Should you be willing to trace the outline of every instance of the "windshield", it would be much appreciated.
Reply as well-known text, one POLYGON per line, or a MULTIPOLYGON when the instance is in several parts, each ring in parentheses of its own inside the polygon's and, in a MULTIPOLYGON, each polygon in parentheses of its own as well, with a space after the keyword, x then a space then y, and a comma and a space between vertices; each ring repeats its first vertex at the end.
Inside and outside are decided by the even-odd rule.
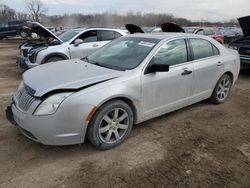
POLYGON ((78 34, 79 32, 80 31, 70 30, 60 35, 59 34, 59 38, 64 42, 67 42, 68 41, 78 34))
POLYGON ((83 59, 84 60, 97 65, 117 70, 128 70, 133 69, 139 65, 154 47, 159 41, 158 39, 147 38, 135 37, 122 37, 118 39, 105 46, 105 47, 94 53, 87 58, 83 59))

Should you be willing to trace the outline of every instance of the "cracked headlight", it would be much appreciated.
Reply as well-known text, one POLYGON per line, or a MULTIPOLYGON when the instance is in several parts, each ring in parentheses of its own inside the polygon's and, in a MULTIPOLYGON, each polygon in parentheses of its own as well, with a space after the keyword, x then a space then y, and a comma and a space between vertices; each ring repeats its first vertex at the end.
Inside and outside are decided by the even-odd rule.
POLYGON ((35 109, 34 115, 49 115, 55 113, 62 102, 69 96, 74 92, 66 92, 64 93, 60 93, 52 95, 47 98, 40 104, 36 110, 35 109))

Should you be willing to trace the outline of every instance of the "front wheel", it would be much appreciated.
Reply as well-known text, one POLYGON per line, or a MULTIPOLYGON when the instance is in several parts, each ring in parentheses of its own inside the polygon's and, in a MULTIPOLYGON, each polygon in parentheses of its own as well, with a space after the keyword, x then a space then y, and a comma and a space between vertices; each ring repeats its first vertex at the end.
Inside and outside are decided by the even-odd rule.
POLYGON ((232 81, 229 75, 228 74, 224 74, 219 80, 216 85, 213 92, 211 97, 210 100, 210 101, 215 104, 219 104, 224 103, 227 98, 231 89, 232 83, 232 81))
POLYGON ((90 123, 89 126, 87 134, 89 141, 96 147, 100 149, 109 149, 119 145, 120 144, 127 138, 132 128, 133 124, 133 114, 132 110, 128 104, 122 101, 118 100, 114 100, 105 104, 98 109, 90 123))
POLYGON ((44 62, 43 64, 53 62, 64 60, 65 60, 65 59, 59 56, 54 56, 52 57, 51 57, 44 62))
POLYGON ((30 36, 29 32, 24 30, 22 30, 20 31, 20 35, 22 38, 26 38, 30 36))

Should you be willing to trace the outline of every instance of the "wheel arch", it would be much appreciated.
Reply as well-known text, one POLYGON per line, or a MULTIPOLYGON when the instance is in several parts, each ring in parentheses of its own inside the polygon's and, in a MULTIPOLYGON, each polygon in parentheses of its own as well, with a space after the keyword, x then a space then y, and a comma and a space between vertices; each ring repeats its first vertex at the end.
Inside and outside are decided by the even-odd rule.
POLYGON ((130 98, 123 96, 115 96, 117 97, 110 98, 104 101, 97 106, 97 110, 102 106, 107 103, 115 100, 119 100, 124 102, 129 105, 132 110, 134 117, 134 123, 133 121, 134 125, 137 121, 138 119, 138 111, 135 104, 134 104, 133 100, 130 99, 130 98))
POLYGON ((41 62, 41 64, 43 64, 48 60, 53 57, 59 57, 64 59, 62 60, 66 60, 70 58, 66 55, 62 53, 58 52, 55 53, 48 54, 44 59, 43 57, 43 60, 41 62))
POLYGON ((225 74, 228 74, 230 77, 233 84, 234 81, 234 76, 232 72, 230 71, 226 71, 228 72, 225 72, 222 76, 225 74))

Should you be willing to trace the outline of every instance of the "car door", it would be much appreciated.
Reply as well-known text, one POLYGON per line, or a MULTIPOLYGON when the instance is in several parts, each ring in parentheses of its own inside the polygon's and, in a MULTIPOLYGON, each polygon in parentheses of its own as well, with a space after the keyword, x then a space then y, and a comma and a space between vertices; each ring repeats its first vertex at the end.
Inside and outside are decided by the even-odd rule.
POLYGON ((196 38, 197 39, 189 39, 190 44, 192 48, 193 56, 194 74, 191 95, 190 103, 193 103, 209 97, 210 97, 211 94, 217 82, 222 74, 223 74, 224 68, 223 60, 217 47, 215 46, 210 42, 204 39, 200 39, 196 38))
POLYGON ((95 51, 100 47, 99 44, 97 32, 96 30, 90 30, 85 32, 78 37, 71 43, 69 48, 70 52, 71 58, 79 58, 84 57, 89 55, 95 51), (75 45, 75 41, 78 39, 81 39, 83 42, 81 44, 75 45))
POLYGON ((193 64, 189 61, 189 57, 186 43, 186 39, 177 39, 168 42, 164 44, 154 56, 149 64, 153 63, 162 64, 167 64, 171 66, 168 72, 159 72, 147 74, 142 74, 142 88, 143 104, 144 118, 148 119, 152 117, 175 110, 182 107, 186 105, 189 96, 192 83, 193 71, 193 64))

